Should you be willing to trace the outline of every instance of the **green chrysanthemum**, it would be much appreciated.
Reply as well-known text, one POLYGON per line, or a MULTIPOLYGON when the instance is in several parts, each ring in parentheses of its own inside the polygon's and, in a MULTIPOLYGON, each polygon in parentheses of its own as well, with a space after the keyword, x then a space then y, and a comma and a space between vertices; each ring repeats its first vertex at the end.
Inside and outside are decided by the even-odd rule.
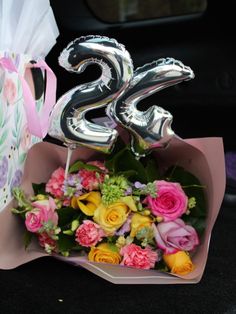
POLYGON ((111 178, 108 176, 106 176, 104 181, 102 185, 101 184, 102 202, 106 205, 108 205, 113 203, 120 199, 121 197, 125 196, 125 192, 129 187, 129 183, 127 179, 123 176, 116 176, 111 178))

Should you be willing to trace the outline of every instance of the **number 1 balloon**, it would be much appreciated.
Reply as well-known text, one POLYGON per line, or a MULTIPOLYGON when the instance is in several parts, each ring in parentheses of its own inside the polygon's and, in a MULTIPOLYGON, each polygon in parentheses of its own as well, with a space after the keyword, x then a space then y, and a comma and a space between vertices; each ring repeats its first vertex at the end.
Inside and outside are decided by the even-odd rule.
POLYGON ((89 64, 97 64, 101 69, 101 75, 97 80, 76 86, 61 96, 55 105, 51 113, 51 122, 48 134, 52 137, 58 139, 71 149, 81 146, 85 146, 105 153, 110 153, 119 133, 114 129, 95 124, 86 119, 86 114, 95 109, 107 106, 112 100, 120 98, 128 86, 133 74, 133 65, 132 60, 128 52, 123 45, 118 43, 115 39, 111 39, 103 36, 93 35, 81 37, 68 44, 59 57, 59 64, 67 70, 71 72, 80 73, 84 71, 89 64))
POLYGON ((171 125, 173 118, 169 112, 158 106, 152 106, 145 111, 144 112, 137 109, 137 104, 143 99, 167 87, 180 83, 180 82, 194 78, 194 74, 190 67, 186 66, 181 62, 172 58, 162 58, 136 69, 129 87, 121 97, 108 106, 106 113, 116 121, 118 125, 128 130, 131 136, 131 148, 133 152, 138 158, 144 156, 153 149, 167 146, 174 134, 171 125))

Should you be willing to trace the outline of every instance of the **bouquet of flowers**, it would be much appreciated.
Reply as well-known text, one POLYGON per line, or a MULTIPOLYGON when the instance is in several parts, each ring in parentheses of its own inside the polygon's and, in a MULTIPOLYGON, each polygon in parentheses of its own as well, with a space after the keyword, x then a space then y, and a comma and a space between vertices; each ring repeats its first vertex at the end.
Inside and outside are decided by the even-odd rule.
POLYGON ((90 262, 115 264, 142 269, 156 269, 178 275, 185 275, 191 272, 195 266, 192 261, 192 257, 201 241, 204 232, 207 212, 205 198, 204 187, 197 177, 182 167, 175 164, 165 169, 161 169, 158 164, 158 160, 152 153, 138 160, 134 156, 127 145, 120 141, 116 146, 112 154, 103 158, 86 161, 78 160, 71 165, 67 175, 64 168, 60 166, 52 172, 48 182, 37 184, 33 183, 34 196, 27 195, 19 186, 13 190, 17 205, 11 211, 23 218, 25 229, 24 239, 26 249, 31 241, 32 237, 36 237, 39 244, 49 254, 67 256, 85 255, 90 262))

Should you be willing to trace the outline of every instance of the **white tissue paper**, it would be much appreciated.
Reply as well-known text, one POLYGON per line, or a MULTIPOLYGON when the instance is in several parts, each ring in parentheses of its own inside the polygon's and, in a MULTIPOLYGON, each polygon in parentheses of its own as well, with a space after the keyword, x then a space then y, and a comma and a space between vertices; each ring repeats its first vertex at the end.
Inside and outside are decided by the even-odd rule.
POLYGON ((45 57, 49 52, 56 42, 59 32, 50 4, 49 0, 40 0, 36 1, 28 0, 0 0, 0 50, 9 51, 16 53, 30 54, 33 58, 45 57))

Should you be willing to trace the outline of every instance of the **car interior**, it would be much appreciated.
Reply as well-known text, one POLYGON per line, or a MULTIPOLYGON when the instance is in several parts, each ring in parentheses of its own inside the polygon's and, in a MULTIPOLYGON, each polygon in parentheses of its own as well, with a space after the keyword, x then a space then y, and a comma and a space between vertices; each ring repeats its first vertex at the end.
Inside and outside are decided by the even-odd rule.
MULTIPOLYGON (((89 65, 84 72, 77 74, 66 71, 59 63, 58 59, 63 49, 72 41, 82 36, 97 35, 113 38, 125 46, 132 58, 135 69, 156 60, 169 57, 180 61, 191 68, 196 76, 192 79, 163 89, 140 101, 138 105, 139 110, 146 110, 153 105, 159 106, 170 112, 173 117, 172 128, 176 135, 184 139, 207 137, 222 137, 224 146, 226 174, 225 196, 213 230, 206 269, 203 277, 198 284, 151 285, 115 285, 102 279, 84 269, 50 257, 36 259, 10 272, 1 271, 2 283, 1 289, 7 291, 7 296, 2 302, 3 307, 1 313, 101 313, 169 313, 232 314, 236 312, 235 249, 236 162, 236 142, 234 138, 236 93, 235 30, 235 18, 234 1, 194 0, 50 0, 51 5, 60 33, 54 46, 46 57, 46 62, 57 76, 57 99, 74 87, 97 79, 101 73, 99 67, 93 64, 89 65)), ((106 114, 104 109, 96 109, 88 119, 102 117, 106 114)), ((48 135, 43 140, 60 145, 64 144, 48 135)))

